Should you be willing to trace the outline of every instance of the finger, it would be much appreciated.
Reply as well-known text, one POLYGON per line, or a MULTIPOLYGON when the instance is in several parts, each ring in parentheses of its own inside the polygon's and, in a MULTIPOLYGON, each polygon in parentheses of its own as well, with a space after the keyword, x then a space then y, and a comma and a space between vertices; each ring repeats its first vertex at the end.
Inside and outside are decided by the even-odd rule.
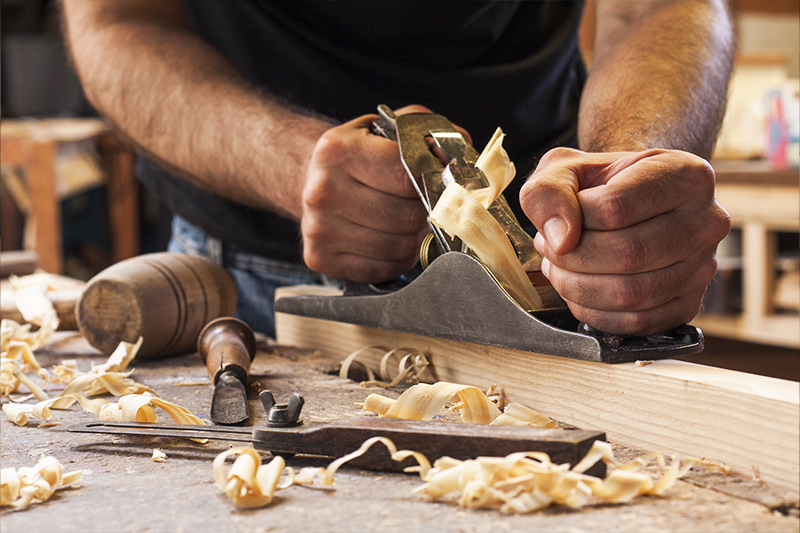
POLYGON ((535 171, 522 186, 520 193, 520 203, 524 212, 538 230, 552 253, 563 254, 572 250, 577 244, 581 236, 582 216, 577 194, 581 187, 576 158, 580 153, 574 150, 562 148, 549 151, 541 160, 535 171))
POLYGON ((689 294, 673 299, 658 307, 642 311, 629 311, 609 312, 584 307, 569 301, 565 301, 573 315, 579 320, 602 332, 618 335, 646 336, 660 333, 689 322, 696 316, 700 309, 701 299, 689 294))
POLYGON ((568 271, 553 265, 546 258, 542 263, 542 270, 548 278, 555 289, 565 300, 586 309, 608 312, 628 312, 645 311, 659 307, 677 297, 693 294, 700 299, 715 274, 717 263, 712 249, 664 269, 633 275, 587 274, 568 271))
POLYGON ((333 221, 329 219, 323 220, 308 219, 304 221, 303 234, 306 247, 314 249, 314 253, 327 256, 346 253, 377 260, 396 261, 402 261, 417 257, 425 232, 419 232, 415 234, 403 235, 384 233, 340 219, 333 221), (340 235, 346 235, 347 239, 342 239, 340 235))
POLYGON ((398 146, 396 142, 371 133, 369 128, 377 115, 365 115, 326 131, 317 142, 312 157, 312 163, 323 169, 344 171, 354 179, 367 186, 386 193, 407 198, 417 198, 417 192, 400 159, 398 146))
POLYGON ((636 225, 615 231, 583 231, 580 244, 567 255, 559 255, 553 252, 546 239, 538 235, 534 239, 535 247, 554 264, 563 269, 575 272, 599 274, 633 274, 657 270, 687 259, 698 250, 712 250, 729 230, 728 219, 721 207, 715 203, 705 210, 693 216, 686 216, 680 212, 672 211, 636 225))
POLYGON ((594 186, 580 190, 577 194, 583 215, 583 229, 612 230, 627 227, 672 210, 683 210, 701 203, 707 203, 713 199, 715 181, 714 172, 709 163, 701 158, 684 152, 660 150, 651 150, 623 158, 597 173, 594 186))
POLYGON ((426 210, 418 197, 411 199, 385 193, 369 187, 353 179, 346 172, 331 176, 326 176, 318 180, 305 192, 304 201, 307 210, 327 213, 330 216, 338 216, 357 224, 382 232, 397 234, 415 234, 428 227, 426 210))
POLYGON ((329 220, 322 222, 314 219, 305 221, 302 227, 304 246, 304 259, 309 268, 326 275, 361 282, 377 282, 392 279, 410 270, 418 260, 419 247, 424 236, 423 232, 414 236, 401 236, 385 234, 339 220, 333 222, 329 220), (343 233, 347 235, 347 240, 336 238, 343 233))

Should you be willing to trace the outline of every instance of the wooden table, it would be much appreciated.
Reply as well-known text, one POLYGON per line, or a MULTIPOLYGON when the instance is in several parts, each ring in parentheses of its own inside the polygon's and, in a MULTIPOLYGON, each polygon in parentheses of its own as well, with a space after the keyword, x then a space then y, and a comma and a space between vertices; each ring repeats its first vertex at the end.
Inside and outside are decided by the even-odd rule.
MULTIPOLYGON (((254 510, 236 510, 213 482, 212 459, 229 445, 212 442, 204 445, 173 439, 150 439, 67 433, 57 427, 40 428, 34 423, 18 428, 3 416, 0 422, 0 453, 3 467, 33 466, 43 452, 57 457, 68 471, 83 469, 91 471, 78 489, 59 491, 53 499, 22 512, 0 511, 3 533, 25 533, 32 531, 97 533, 154 531, 161 532, 245 532, 288 531, 327 532, 372 531, 410 533, 420 531, 455 532, 553 531, 676 532, 798 532, 798 514, 785 516, 774 493, 749 479, 696 468, 663 497, 642 497, 627 505, 597 505, 575 511, 558 507, 523 516, 504 515, 496 511, 464 511, 453 503, 425 501, 411 493, 421 482, 416 475, 378 473, 343 467, 336 475, 336 491, 293 487, 279 492, 270 507, 254 510), (154 447, 164 450, 168 457, 165 463, 154 463, 151 457, 154 447)), ((271 390, 280 402, 296 391, 305 397, 304 415, 308 420, 326 421, 368 415, 354 405, 373 391, 329 373, 337 364, 320 353, 261 342, 252 367, 251 384, 271 390)), ((212 391, 205 369, 195 353, 151 362, 136 362, 133 378, 155 389, 162 398, 181 404, 203 417, 209 412, 212 391)), ((76 359, 81 370, 106 359, 74 334, 59 334, 60 340, 39 351, 38 360, 48 368, 64 359, 76 359)), ((55 413, 54 420, 64 424, 90 421, 95 417, 76 408, 55 413)), ((327 460, 296 457, 288 462, 294 467, 329 464, 327 460)), ((256 420, 264 417, 253 389, 250 404, 256 420)), ((617 447, 616 451, 623 459, 638 456, 642 451, 617 447)))
POLYGON ((26 223, 35 228, 33 242, 25 244, 38 252, 40 267, 49 273, 63 274, 63 256, 60 199, 57 191, 56 158, 60 144, 87 140, 95 140, 106 164, 106 180, 109 216, 114 249, 112 258, 116 262, 139 253, 138 192, 133 171, 134 155, 119 139, 104 121, 97 119, 53 119, 49 120, 3 120, 0 124, 0 165, 21 168, 26 176, 32 211, 26 223))

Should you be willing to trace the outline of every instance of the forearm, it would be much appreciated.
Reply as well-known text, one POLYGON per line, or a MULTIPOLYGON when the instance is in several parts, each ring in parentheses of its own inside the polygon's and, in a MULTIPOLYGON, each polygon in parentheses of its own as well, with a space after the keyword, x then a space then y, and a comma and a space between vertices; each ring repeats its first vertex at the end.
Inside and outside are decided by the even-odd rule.
POLYGON ((581 149, 588 151, 634 151, 656 147, 685 150, 706 158, 710 157, 724 113, 734 46, 732 23, 722 1, 672 1, 658 2, 598 0, 596 38, 590 74, 581 100, 579 124, 579 141, 581 149))
POLYGON ((65 0, 63 4, 68 40, 77 69, 91 103, 144 150, 199 186, 251 206, 271 209, 294 218, 300 218, 303 175, 315 142, 331 124, 292 111, 250 87, 227 60, 190 30, 183 16, 179 3, 115 0, 107 4, 98 0, 65 0))

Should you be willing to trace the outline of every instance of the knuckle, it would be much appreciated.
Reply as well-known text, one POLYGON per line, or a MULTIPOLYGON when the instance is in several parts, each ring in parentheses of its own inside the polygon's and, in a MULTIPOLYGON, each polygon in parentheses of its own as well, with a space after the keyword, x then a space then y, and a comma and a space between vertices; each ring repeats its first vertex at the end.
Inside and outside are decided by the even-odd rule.
POLYGON ((615 244, 614 251, 619 271, 624 274, 635 273, 640 271, 643 266, 647 263, 647 251, 648 247, 640 239, 633 237, 618 240, 615 244))
POLYGON ((342 155, 344 150, 345 144, 337 128, 337 126, 324 132, 315 145, 312 156, 318 163, 325 165, 335 164, 342 159, 342 155))
POLYGON ((563 147, 556 147, 545 153, 540 160, 540 164, 551 164, 557 162, 562 162, 576 158, 581 152, 575 148, 563 147))
POLYGON ((605 221, 606 229, 612 230, 627 227, 631 214, 632 210, 628 203, 619 194, 608 194, 603 200, 599 207, 598 215, 601 220, 605 221))
POLYGON ((613 305, 619 309, 637 309, 644 301, 645 292, 640 282, 634 277, 626 277, 628 278, 618 280, 612 284, 612 290, 609 296, 613 305))
POLYGON ((419 239, 413 236, 408 236, 397 239, 393 246, 392 255, 398 260, 406 260, 417 256, 419 252, 419 239))
POLYGON ((714 208, 712 216, 712 228, 713 234, 720 240, 722 239, 730 233, 732 226, 732 221, 728 212, 720 204, 715 201, 714 204, 714 208))
POLYGON ((308 216, 304 216, 301 223, 301 232, 304 244, 304 251, 307 251, 313 248, 316 249, 316 243, 320 243, 326 241, 330 236, 326 225, 319 218, 308 216))

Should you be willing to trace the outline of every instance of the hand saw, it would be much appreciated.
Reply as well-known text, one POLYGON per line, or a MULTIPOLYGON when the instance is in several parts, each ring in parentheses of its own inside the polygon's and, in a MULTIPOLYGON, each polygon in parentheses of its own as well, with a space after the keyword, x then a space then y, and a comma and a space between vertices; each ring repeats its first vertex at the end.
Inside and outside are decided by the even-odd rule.
MULTIPOLYGON (((660 334, 643 337, 609 335, 576 321, 565 305, 552 305, 542 309, 525 310, 514 301, 478 259, 469 254, 460 241, 451 238, 431 224, 433 237, 439 254, 414 281, 347 292, 342 296, 301 296, 280 298, 275 303, 275 312, 354 324, 370 327, 586 360, 613 363, 666 358, 692 354, 702 350, 704 343, 702 332, 694 326, 684 325, 660 334)), ((489 183, 476 164, 478 155, 446 117, 429 113, 394 114, 387 106, 380 106, 378 118, 373 125, 374 132, 397 141, 401 159, 421 200, 430 213, 447 184, 451 179, 468 189, 484 188, 489 183), (439 155, 433 153, 432 145, 438 149, 439 155)), ((501 194, 489 210, 504 229, 529 275, 539 269, 541 258, 534 248, 531 238, 522 228, 501 194)))

